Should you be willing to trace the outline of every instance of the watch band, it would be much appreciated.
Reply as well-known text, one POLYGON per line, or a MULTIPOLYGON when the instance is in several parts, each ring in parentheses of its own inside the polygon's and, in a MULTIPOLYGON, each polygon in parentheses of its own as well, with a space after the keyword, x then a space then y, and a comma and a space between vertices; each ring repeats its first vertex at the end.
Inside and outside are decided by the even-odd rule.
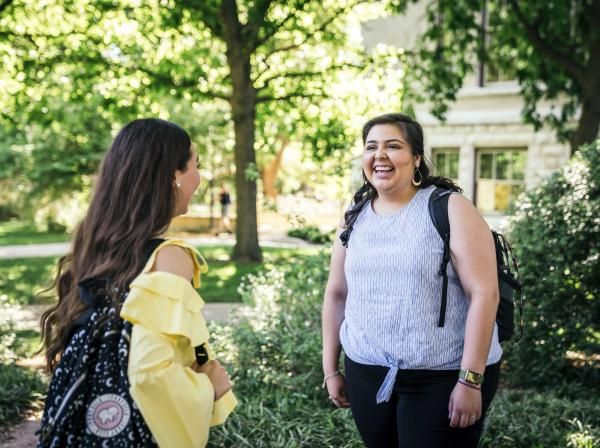
POLYGON ((471 370, 465 369, 460 369, 458 377, 466 382, 470 384, 477 385, 481 385, 484 380, 483 374, 471 370))

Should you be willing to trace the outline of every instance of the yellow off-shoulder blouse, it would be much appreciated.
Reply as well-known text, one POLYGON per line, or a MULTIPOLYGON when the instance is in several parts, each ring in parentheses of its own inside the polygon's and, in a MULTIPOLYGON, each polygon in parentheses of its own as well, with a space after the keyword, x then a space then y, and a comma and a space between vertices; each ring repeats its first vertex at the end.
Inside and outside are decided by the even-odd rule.
POLYGON ((214 356, 208 345, 209 335, 205 320, 201 312, 204 302, 195 289, 200 286, 200 274, 207 271, 206 264, 193 247, 180 240, 166 240, 153 252, 142 272, 131 284, 129 294, 122 307, 121 317, 133 323, 130 347, 128 374, 130 385, 130 393, 160 447, 206 447, 210 427, 223 423, 238 403, 231 390, 214 402, 214 388, 206 375, 192 370, 191 366, 195 358, 194 347, 205 343, 210 357, 214 356), (194 261, 193 287, 185 278, 166 272, 150 272, 158 251, 168 245, 176 245, 188 250, 194 261))

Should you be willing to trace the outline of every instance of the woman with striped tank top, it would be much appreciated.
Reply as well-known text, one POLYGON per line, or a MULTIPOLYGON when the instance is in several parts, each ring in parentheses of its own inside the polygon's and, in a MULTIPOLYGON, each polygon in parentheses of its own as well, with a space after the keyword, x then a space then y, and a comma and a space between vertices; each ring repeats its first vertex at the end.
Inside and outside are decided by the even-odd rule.
POLYGON ((346 213, 333 246, 330 271, 323 306, 323 358, 324 382, 332 402, 336 407, 350 407, 361 436, 368 448, 400 448, 477 447, 485 415, 497 388, 502 350, 499 344, 495 319, 499 299, 494 247, 490 230, 474 206, 460 194, 451 194, 448 206, 451 260, 448 267, 447 312, 445 326, 438 327, 441 281, 438 271, 444 244, 429 217, 428 199, 436 185, 460 193, 460 188, 449 179, 431 176, 424 154, 422 126, 403 114, 385 114, 365 123, 362 135, 364 147, 362 161, 364 184, 356 193, 352 205, 346 213), (343 346, 345 375, 339 371, 338 362, 343 346))

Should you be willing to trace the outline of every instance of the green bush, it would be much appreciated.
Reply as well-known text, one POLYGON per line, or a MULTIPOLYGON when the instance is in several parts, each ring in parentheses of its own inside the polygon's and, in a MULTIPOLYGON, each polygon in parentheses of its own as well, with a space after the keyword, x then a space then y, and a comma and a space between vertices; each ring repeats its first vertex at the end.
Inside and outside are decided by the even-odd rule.
POLYGON ((215 326, 211 329, 220 358, 226 362, 235 384, 235 392, 241 403, 226 425, 211 430, 209 447, 226 447, 270 448, 279 447, 362 447, 349 411, 333 409, 321 387, 322 378, 321 359, 320 310, 327 273, 327 256, 323 255, 308 257, 297 263, 254 276, 249 276, 239 289, 244 301, 254 306, 230 326, 215 326))
POLYGON ((600 401, 596 398, 569 399, 552 392, 542 393, 534 391, 500 391, 494 400, 486 418, 486 427, 480 443, 481 448, 556 448, 560 447, 581 448, 592 448, 600 445, 600 401))
MULTIPOLYGON (((349 411, 331 408, 322 389, 320 314, 324 286, 328 272, 326 255, 321 253, 255 276, 248 276, 239 289, 244 302, 252 306, 227 326, 212 325, 211 332, 219 358, 225 362, 234 382, 234 390, 241 403, 224 426, 212 428, 208 447, 274 448, 303 447, 338 447, 351 448, 363 446, 349 411)), ((588 390, 572 383, 565 383, 551 391, 500 391, 492 405, 482 441, 482 447, 551 448, 560 447, 589 448, 595 445, 600 429, 600 406, 596 398, 587 396, 588 390)))
POLYGON ((17 334, 9 327, 2 326, 0 330, 0 427, 18 420, 26 410, 39 403, 46 387, 38 372, 19 367, 15 363, 16 359, 24 352, 23 343, 19 339, 17 334))
POLYGON ((317 244, 324 244, 332 242, 335 235, 335 231, 327 232, 322 232, 317 226, 311 225, 307 225, 309 226, 299 227, 288 231, 288 236, 299 238, 312 243, 317 244))
POLYGON ((514 385, 535 386, 550 386, 562 384, 566 380, 598 387, 600 333, 597 327, 600 317, 600 141, 579 149, 563 170, 550 177, 537 188, 526 193, 519 199, 511 221, 510 239, 520 264, 520 271, 526 294, 524 318, 526 331, 520 343, 507 347, 508 380, 514 385))

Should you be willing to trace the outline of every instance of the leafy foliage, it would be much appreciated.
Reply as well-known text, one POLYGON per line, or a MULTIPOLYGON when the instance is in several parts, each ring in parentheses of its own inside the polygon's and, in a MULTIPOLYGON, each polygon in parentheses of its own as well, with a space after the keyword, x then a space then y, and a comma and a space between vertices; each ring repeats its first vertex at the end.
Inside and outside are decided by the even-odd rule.
POLYGON ((236 394, 242 402, 225 426, 212 429, 209 446, 214 447, 226 446, 255 447, 362 447, 349 412, 332 408, 321 387, 320 305, 327 273, 326 266, 327 258, 322 254, 306 258, 302 262, 287 264, 257 276, 249 276, 240 288, 245 302, 254 306, 239 321, 224 327, 214 326, 211 330, 220 359, 227 362, 235 384, 236 394))
POLYGON ((288 235, 294 237, 300 238, 312 243, 319 244, 323 244, 332 242, 335 232, 324 233, 318 227, 313 225, 308 226, 300 227, 288 231, 288 235))
POLYGON ((24 411, 31 408, 32 404, 39 401, 46 387, 39 373, 16 366, 15 362, 18 357, 23 355, 23 350, 20 341, 14 331, 8 326, 1 326, 0 331, 0 426, 16 421, 21 417, 24 411))
POLYGON ((5 126, 0 137, 0 161, 7 160, 0 170, 0 188, 18 192, 15 198, 3 198, 7 216, 25 197, 57 199, 72 191, 89 190, 95 170, 113 132, 123 123, 144 114, 175 120, 201 138, 197 147, 207 156, 208 179, 231 177, 235 163, 238 223, 245 230, 237 235, 242 258, 260 259, 256 234, 256 179, 245 178, 248 167, 256 166, 255 150, 272 156, 277 139, 307 141, 303 148, 318 159, 347 156, 353 136, 346 132, 345 122, 333 113, 320 114, 332 104, 322 100, 337 97, 332 87, 341 71, 352 78, 365 66, 365 56, 357 39, 349 40, 347 30, 350 17, 364 16, 365 9, 381 11, 380 5, 365 5, 356 13, 360 0, 294 1, 218 1, 204 2, 151 0, 141 3, 135 0, 70 2, 19 0, 6 9, 0 17, 0 56, 6 68, 0 75, 0 123, 5 126))
POLYGON ((594 448, 600 441, 600 400, 588 396, 577 399, 572 399, 560 396, 552 391, 542 393, 531 390, 499 391, 486 417, 485 430, 479 445, 483 448, 516 448, 549 447, 594 448))
MULTIPOLYGON (((573 149, 596 138, 600 119, 592 110, 597 110, 600 87, 596 80, 600 77, 598 65, 600 39, 597 30, 600 19, 600 4, 595 1, 569 2, 561 0, 538 0, 523 2, 515 0, 440 0, 427 4, 428 27, 421 40, 422 45, 416 49, 414 80, 423 81, 424 97, 431 100, 433 114, 442 119, 466 77, 481 60, 486 66, 486 70, 494 69, 504 71, 519 82, 524 103, 523 115, 526 121, 538 128, 544 123, 553 127, 561 139, 571 138, 573 149), (578 119, 578 128, 576 133, 570 123, 578 119), (548 102, 551 108, 541 107, 543 102, 548 102), (581 113, 576 117, 577 108, 581 108, 581 113)), ((417 0, 390 0, 391 10, 402 13, 408 5, 417 0)))
POLYGON ((56 257, 39 257, 37 258, 13 259, 0 260, 0 299, 5 301, 10 304, 28 305, 40 302, 37 294, 43 289, 50 286, 52 278, 55 273, 56 257))
MULTIPOLYGON (((322 379, 321 365, 320 308, 327 272, 327 257, 323 253, 294 264, 285 264, 257 276, 248 276, 240 289, 245 302, 254 306, 237 321, 225 326, 213 325, 211 329, 219 359, 224 360, 233 376, 236 393, 241 402, 226 424, 212 429, 209 442, 210 447, 238 446, 243 447, 359 447, 363 445, 348 411, 332 409, 320 387, 322 379)), ((481 443, 482 447, 513 447, 518 448, 566 446, 576 448, 593 448, 600 437, 600 404, 595 396, 590 396, 587 388, 570 383, 563 383, 551 391, 523 390, 500 390, 490 409, 481 443)))
POLYGON ((561 172, 556 173, 538 187, 525 193, 520 197, 512 219, 510 236, 518 259, 527 299, 525 303, 525 331, 523 340, 508 349, 509 377, 512 383, 533 386, 542 384, 549 386, 560 384, 566 379, 575 380, 598 388, 598 368, 600 341, 597 325, 600 320, 600 179, 600 142, 582 148, 561 172))

